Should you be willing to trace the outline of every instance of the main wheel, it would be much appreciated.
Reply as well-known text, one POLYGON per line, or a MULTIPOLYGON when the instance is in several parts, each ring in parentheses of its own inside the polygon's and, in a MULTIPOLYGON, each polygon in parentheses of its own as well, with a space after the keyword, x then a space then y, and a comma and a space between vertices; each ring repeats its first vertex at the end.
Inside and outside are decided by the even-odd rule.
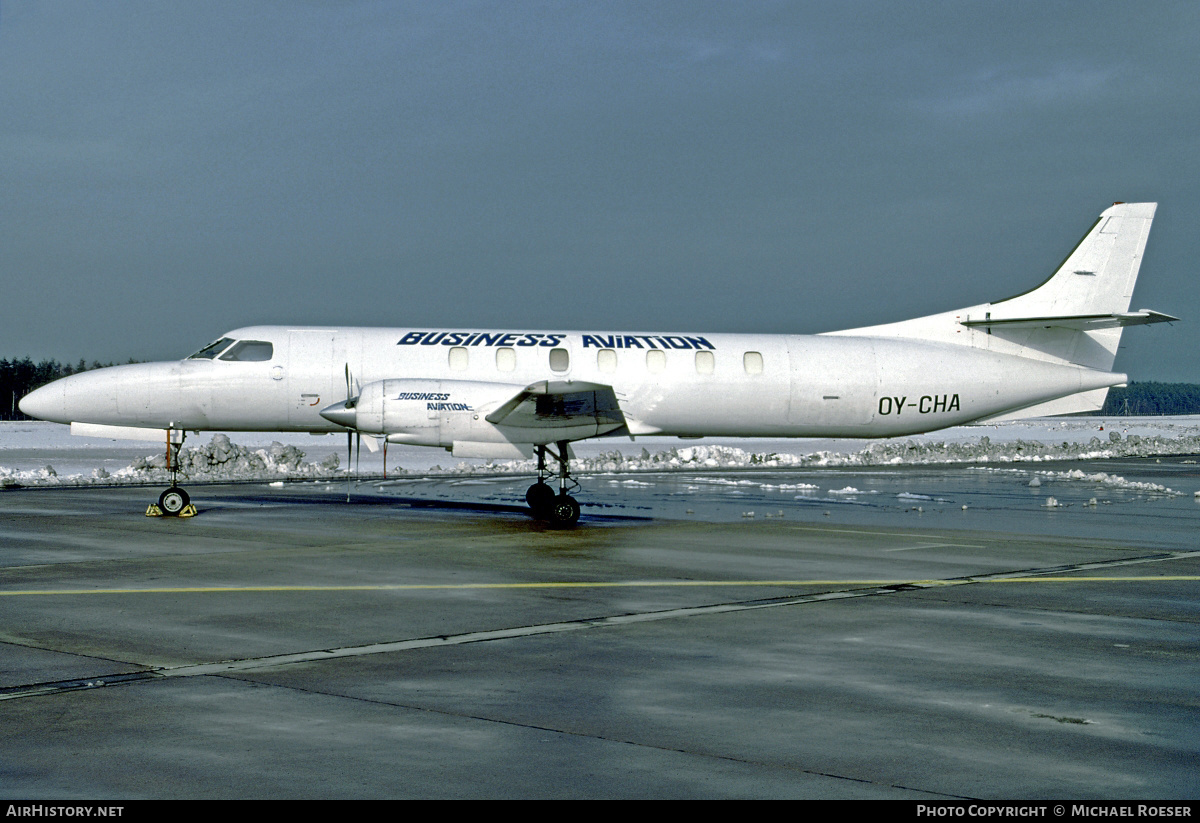
POLYGON ((570 525, 576 523, 580 515, 580 506, 574 498, 564 493, 557 495, 554 499, 549 511, 549 517, 552 522, 558 525, 570 525))
POLYGON ((525 498, 534 515, 541 516, 549 510, 554 501, 556 496, 552 488, 547 483, 540 481, 530 486, 526 493, 525 498))
POLYGON ((190 502, 189 496, 185 490, 174 486, 164 491, 160 496, 159 501, 159 506, 163 513, 168 515, 175 516, 179 515, 190 502))

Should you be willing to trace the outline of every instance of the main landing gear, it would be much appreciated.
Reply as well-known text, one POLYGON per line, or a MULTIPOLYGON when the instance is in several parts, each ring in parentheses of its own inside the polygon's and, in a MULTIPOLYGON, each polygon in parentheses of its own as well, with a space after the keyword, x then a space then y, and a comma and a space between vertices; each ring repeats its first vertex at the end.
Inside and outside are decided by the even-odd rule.
POLYGON ((181 430, 167 429, 167 467, 171 474, 171 486, 159 496, 157 508, 152 504, 147 511, 148 516, 162 515, 171 516, 192 516, 197 512, 190 504, 190 497, 184 489, 178 486, 177 481, 179 454, 187 433, 181 430))
POLYGON ((538 461, 538 480, 526 491, 526 500, 535 518, 547 521, 554 525, 561 526, 573 525, 580 518, 580 504, 567 492, 578 488, 579 484, 570 477, 569 466, 568 441, 559 441, 556 445, 558 450, 557 454, 544 444, 536 446, 538 461), (546 465, 547 452, 558 462, 557 472, 548 469, 546 465), (546 479, 551 479, 557 474, 560 491, 556 494, 546 479))

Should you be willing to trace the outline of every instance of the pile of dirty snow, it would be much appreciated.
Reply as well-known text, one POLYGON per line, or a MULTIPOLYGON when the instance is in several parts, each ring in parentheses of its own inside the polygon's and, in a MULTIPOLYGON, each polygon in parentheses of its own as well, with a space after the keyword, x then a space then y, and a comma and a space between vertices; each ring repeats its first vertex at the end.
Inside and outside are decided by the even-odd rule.
MULTIPOLYGON (((1022 439, 995 442, 987 435, 972 439, 943 441, 911 439, 874 440, 865 448, 848 452, 818 451, 809 453, 757 452, 724 445, 677 447, 651 453, 644 447, 637 456, 627 456, 618 450, 608 451, 592 457, 581 456, 573 462, 573 470, 582 473, 599 473, 653 471, 701 471, 709 469, 762 469, 990 463, 1011 463, 1199 454, 1200 434, 1192 433, 1170 436, 1123 435, 1113 430, 1105 442, 1095 435, 1086 442, 1046 442, 1022 439)), ((453 471, 465 473, 531 473, 536 466, 533 460, 489 463, 485 465, 460 464, 453 471)))
MULTIPOLYGON (((295 446, 274 442, 267 448, 252 449, 234 444, 226 434, 215 434, 209 443, 200 447, 183 447, 178 454, 177 472, 181 479, 206 481, 299 478, 328 478, 338 474, 340 462, 337 454, 331 454, 319 463, 304 462, 305 453, 295 446)), ((41 469, 21 471, 0 467, 0 487, 39 485, 74 485, 169 482, 170 478, 165 451, 151 456, 137 458, 127 467, 111 473, 103 467, 95 468, 89 475, 79 474, 60 476, 50 464, 41 469)))
MULTIPOLYGON (((573 471, 580 474, 624 474, 634 472, 706 472, 731 470, 955 464, 986 465, 1200 454, 1200 417, 1168 418, 1058 418, 954 428, 930 435, 862 441, 797 439, 735 440, 741 447, 719 442, 681 446, 666 438, 647 438, 633 445, 613 438, 574 443, 573 471)), ((122 451, 109 440, 66 437, 66 427, 41 422, 0 425, 0 487, 165 482, 170 478, 161 448, 148 457, 135 457, 142 449, 122 451), (51 454, 59 470, 48 464, 51 454)), ((336 438, 313 441, 309 435, 280 435, 294 443, 273 442, 257 448, 234 444, 228 435, 217 433, 206 445, 181 449, 178 474, 186 481, 317 479, 344 476, 336 438), (313 443, 325 457, 310 463, 297 443, 313 443)), ((535 473, 534 460, 463 460, 447 469, 432 462, 446 454, 435 449, 394 446, 386 464, 381 453, 361 455, 362 472, 370 476, 418 475, 489 476, 535 473)), ((254 433, 237 435, 254 441, 254 433)))

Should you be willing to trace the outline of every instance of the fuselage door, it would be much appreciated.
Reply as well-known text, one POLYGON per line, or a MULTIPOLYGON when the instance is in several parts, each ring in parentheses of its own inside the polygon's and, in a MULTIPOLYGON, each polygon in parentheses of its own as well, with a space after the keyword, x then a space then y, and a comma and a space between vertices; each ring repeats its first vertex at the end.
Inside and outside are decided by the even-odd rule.
POLYGON ((289 335, 288 355, 284 378, 287 384, 288 414, 289 425, 293 428, 317 430, 328 428, 328 422, 319 416, 320 409, 347 399, 344 372, 345 363, 335 363, 334 350, 335 333, 331 330, 290 330, 289 335))

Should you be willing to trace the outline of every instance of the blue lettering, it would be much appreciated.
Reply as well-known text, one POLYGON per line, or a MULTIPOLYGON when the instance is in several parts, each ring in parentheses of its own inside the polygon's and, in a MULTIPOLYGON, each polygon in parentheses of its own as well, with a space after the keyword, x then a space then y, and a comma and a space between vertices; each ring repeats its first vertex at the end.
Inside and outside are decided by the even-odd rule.
MULTIPOLYGON (((568 337, 567 333, 513 332, 421 331, 411 331, 404 334, 396 345, 491 346, 552 347, 561 345, 568 337)), ((584 348, 631 349, 700 349, 715 350, 715 346, 704 337, 672 335, 625 335, 609 333, 605 334, 583 334, 581 342, 584 348)), ((947 404, 952 402, 947 394, 947 404)))

